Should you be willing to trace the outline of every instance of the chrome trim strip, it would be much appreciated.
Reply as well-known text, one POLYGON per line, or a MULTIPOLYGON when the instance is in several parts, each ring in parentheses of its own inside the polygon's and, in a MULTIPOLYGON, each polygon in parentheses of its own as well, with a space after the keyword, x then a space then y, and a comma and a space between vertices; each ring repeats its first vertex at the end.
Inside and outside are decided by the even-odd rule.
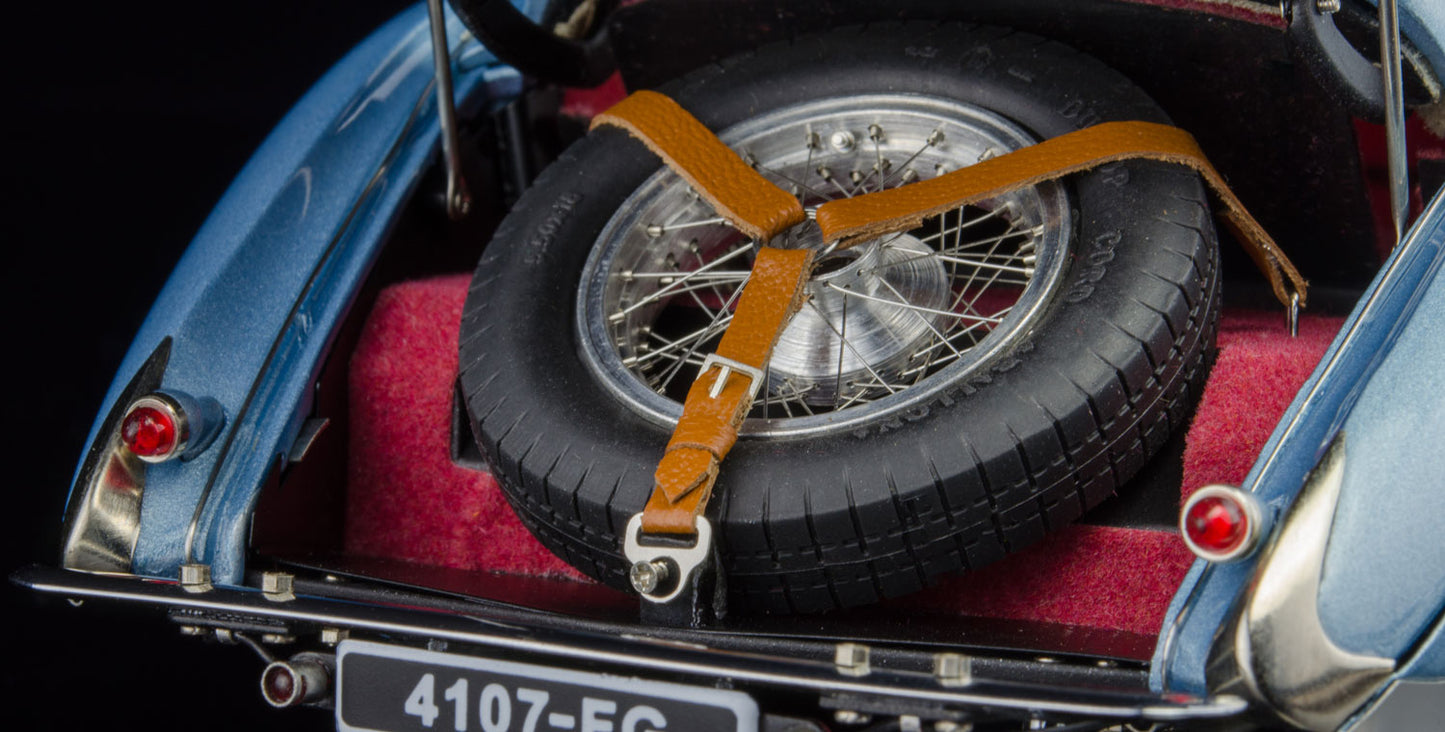
POLYGON ((1407 226, 1410 202, 1401 62, 1401 47, 1397 0, 1379 0, 1378 13, 1379 21, 1380 64, 1382 79, 1390 205, 1396 245, 1402 240, 1407 226))
POLYGON ((100 437, 107 442, 94 474, 86 488, 68 532, 62 552, 61 565, 69 569, 97 572, 131 573, 134 550, 139 536, 141 503, 145 482, 145 463, 121 443, 113 431, 100 437))
MULTIPOLYGON (((1258 485, 1280 459, 1286 445, 1291 443, 1290 437, 1301 428, 1311 402, 1330 385, 1341 382, 1355 384, 1352 389, 1355 394, 1365 380, 1352 373, 1352 379, 1335 379, 1336 372, 1346 370, 1348 360, 1360 357, 1346 346, 1366 337, 1360 334, 1366 324, 1380 330, 1378 323, 1397 323, 1390 328, 1391 335, 1401 327, 1398 323, 1413 311, 1414 297, 1408 303, 1409 313, 1389 313, 1387 300, 1403 287, 1398 282, 1410 273, 1416 251, 1421 251, 1421 256, 1429 256, 1424 240, 1445 220, 1445 192, 1434 197, 1405 240, 1396 249, 1396 255, 1389 259, 1363 301, 1357 305, 1343 332, 1337 335, 1331 350, 1312 375, 1307 385, 1310 389, 1303 406, 1290 415, 1288 423, 1282 429, 1276 428, 1277 440, 1272 434, 1269 454, 1258 460, 1251 472, 1255 480, 1246 479, 1246 486, 1258 485)), ((1430 279, 1416 275, 1418 279, 1403 286, 1413 290, 1420 289, 1420 282, 1430 279)), ((1334 415, 1332 422, 1337 425, 1343 422, 1343 417, 1334 415)), ((1370 358, 1371 367, 1379 362, 1376 358, 1370 358)), ((1339 399, 1352 403, 1353 399, 1339 399)))
POLYGON ((1345 437, 1343 431, 1335 437, 1260 559, 1241 613, 1230 633, 1221 636, 1220 643, 1231 643, 1240 679, 1258 697, 1269 702, 1281 717, 1297 726, 1313 730, 1335 730, 1381 689, 1394 670, 1394 660, 1349 652, 1335 645, 1324 628, 1317 608, 1322 570, 1344 473, 1345 437))
POLYGON ((64 540, 60 562, 67 569, 95 572, 130 573, 140 529, 141 503, 146 481, 146 464, 121 443, 119 436, 121 425, 132 403, 141 395, 153 392, 159 387, 169 359, 172 340, 168 337, 160 342, 121 393, 98 430, 77 474, 67 507, 63 526, 64 540))
POLYGON ((72 598, 93 598, 221 613, 445 641, 547 656, 562 662, 596 662, 649 672, 719 678, 820 693, 864 695, 937 704, 998 708, 1103 718, 1166 721, 1228 717, 1246 710, 1245 700, 1228 695, 1205 699, 1102 691, 1070 701, 1063 690, 977 681, 967 687, 945 688, 932 674, 876 668, 866 682, 838 676, 831 661, 718 650, 695 644, 681 644, 639 637, 602 636, 594 633, 556 631, 488 620, 481 605, 475 615, 332 600, 307 595, 282 605, 264 600, 259 591, 219 588, 205 595, 187 595, 170 582, 66 573, 32 566, 12 575, 12 580, 41 592, 72 598))

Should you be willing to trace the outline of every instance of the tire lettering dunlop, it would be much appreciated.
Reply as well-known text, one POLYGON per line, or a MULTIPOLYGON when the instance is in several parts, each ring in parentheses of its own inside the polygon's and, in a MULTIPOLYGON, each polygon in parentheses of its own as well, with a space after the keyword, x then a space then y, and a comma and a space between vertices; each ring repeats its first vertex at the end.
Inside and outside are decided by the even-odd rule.
POLYGON ((1097 169, 1102 181, 1117 188, 1121 188, 1128 184, 1129 178, 1128 168, 1121 163, 1116 162, 1101 167, 1097 169))
POLYGON ((1073 120, 1078 128, 1089 127, 1101 121, 1101 115, 1089 108, 1089 104, 1079 99, 1075 99, 1068 102, 1059 110, 1059 114, 1065 118, 1073 120))
POLYGON ((545 262, 547 250, 551 247, 557 232, 566 222, 576 206, 582 199, 581 194, 570 192, 560 195, 553 203, 550 212, 526 243, 529 249, 523 260, 527 265, 539 265, 545 262))
POLYGON ((1085 300, 1094 293, 1094 284, 1100 281, 1106 274, 1106 264, 1112 261, 1116 255, 1115 247, 1122 239, 1122 233, 1118 231, 1107 231, 1097 236, 1091 241, 1087 251, 1082 257, 1083 263, 1088 265, 1079 269, 1075 276, 1076 282, 1071 287, 1065 297, 1065 301, 1072 304, 1085 300))

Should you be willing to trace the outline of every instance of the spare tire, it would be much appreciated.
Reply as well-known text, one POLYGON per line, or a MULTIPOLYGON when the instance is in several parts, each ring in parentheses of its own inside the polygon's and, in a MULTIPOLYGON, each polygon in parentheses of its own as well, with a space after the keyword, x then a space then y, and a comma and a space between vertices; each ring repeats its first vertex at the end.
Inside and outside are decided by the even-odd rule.
MULTIPOLYGON (((1038 540, 1115 492, 1181 424, 1212 350, 1218 305, 1217 246, 1204 191, 1196 175, 1180 166, 1140 161, 1114 164, 936 217, 918 228, 823 259, 809 284, 810 301, 784 332, 768 370, 767 387, 724 464, 710 508, 734 606, 780 612, 808 612, 862 604, 914 591, 949 573, 985 565, 1038 540)), ((617 129, 603 127, 568 149, 518 202, 481 257, 465 307, 460 352, 462 390, 480 445, 516 512, 547 547, 591 576, 622 589, 628 586, 620 533, 645 502, 686 386, 721 334, 756 244, 727 226, 643 144, 617 129)), ((1101 121, 1168 119, 1144 93, 1102 63, 1056 43, 992 27, 892 25, 839 30, 757 50, 691 74, 662 88, 772 181, 801 197, 805 206, 928 177, 1101 121)), ((808 221, 774 245, 820 247, 816 226, 808 221)))

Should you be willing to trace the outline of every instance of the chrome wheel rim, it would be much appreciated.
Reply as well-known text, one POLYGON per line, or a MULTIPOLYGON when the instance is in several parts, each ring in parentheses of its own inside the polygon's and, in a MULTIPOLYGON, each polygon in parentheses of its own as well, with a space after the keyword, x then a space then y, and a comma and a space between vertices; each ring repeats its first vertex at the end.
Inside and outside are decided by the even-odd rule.
MULTIPOLYGON (((1069 196, 1060 184, 1049 182, 935 216, 916 229, 820 255, 807 288, 808 300, 783 332, 766 371, 766 383, 741 431, 746 435, 798 435, 856 429, 866 422, 900 413, 916 413, 929 398, 980 368, 1032 331, 1057 289, 1072 240, 1069 196)), ((758 246, 721 220, 677 174, 663 168, 634 191, 605 226, 583 270, 574 318, 585 363, 610 393, 633 409, 666 427, 676 423, 686 389, 727 326, 758 246)), ((798 196, 809 212, 824 202, 928 179, 1035 142, 1022 128, 989 111, 955 101, 912 95, 865 95, 805 103, 767 113, 722 131, 718 136, 771 181, 798 196)), ((817 226, 810 219, 766 244, 779 247, 824 249, 817 226)))

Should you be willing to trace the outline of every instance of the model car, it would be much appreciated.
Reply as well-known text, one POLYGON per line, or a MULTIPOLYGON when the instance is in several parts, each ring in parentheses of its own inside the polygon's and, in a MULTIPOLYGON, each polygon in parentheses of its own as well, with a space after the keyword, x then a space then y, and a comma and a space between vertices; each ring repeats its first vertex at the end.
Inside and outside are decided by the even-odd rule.
POLYGON ((1431 530, 1443 518, 1431 441, 1445 423, 1439 355, 1445 208, 1438 189, 1445 18, 1434 5, 1214 2, 900 4, 759 2, 526 3, 460 0, 417 6, 376 31, 320 81, 259 149, 181 259, 116 375, 70 489, 58 566, 22 568, 12 578, 47 595, 154 607, 187 634, 254 648, 260 697, 275 707, 332 706, 340 729, 1101 729, 1120 726, 1358 729, 1429 726, 1445 705, 1445 548, 1431 530), (836 203, 911 190, 1080 130, 1120 121, 1173 124, 1192 132, 1223 177, 1313 282, 1267 287, 1212 219, 1208 189, 1177 161, 1121 160, 939 209, 847 249, 812 224, 836 203), (801 304, 750 381, 738 442, 718 469, 716 494, 692 537, 645 536, 635 526, 694 380, 720 393, 733 365, 715 360, 763 244, 817 255, 801 304), (769 242, 740 232, 684 167, 664 164, 634 132, 588 121, 638 89, 667 95, 809 218, 769 242))

